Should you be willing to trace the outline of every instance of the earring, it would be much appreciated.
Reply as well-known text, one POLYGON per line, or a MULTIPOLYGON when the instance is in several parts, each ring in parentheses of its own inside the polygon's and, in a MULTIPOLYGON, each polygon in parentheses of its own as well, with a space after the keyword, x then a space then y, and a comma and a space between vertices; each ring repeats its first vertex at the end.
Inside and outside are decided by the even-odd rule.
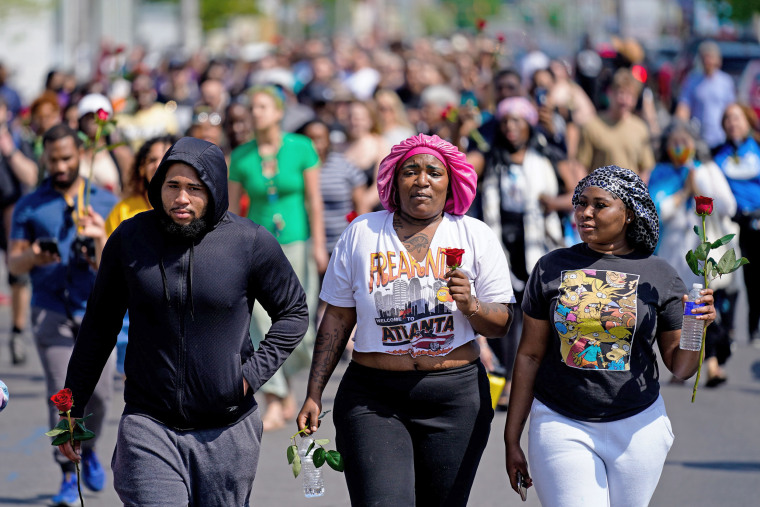
POLYGON ((629 219, 628 217, 627 222, 630 223, 631 221, 630 217, 629 219))

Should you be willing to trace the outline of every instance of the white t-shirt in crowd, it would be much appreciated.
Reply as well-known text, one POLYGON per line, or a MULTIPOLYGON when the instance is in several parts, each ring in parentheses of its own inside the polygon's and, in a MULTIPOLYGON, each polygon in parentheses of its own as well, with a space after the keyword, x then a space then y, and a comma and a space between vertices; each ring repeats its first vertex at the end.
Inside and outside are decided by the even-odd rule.
POLYGON ((363 215, 352 222, 337 242, 324 280, 320 297, 329 304, 340 307, 356 307, 357 327, 354 350, 361 352, 379 352, 397 355, 409 354, 413 357, 445 355, 476 337, 473 328, 451 298, 444 275, 448 271, 444 251, 447 247, 465 249, 461 268, 469 277, 475 295, 483 302, 511 303, 515 301, 510 279, 508 263, 498 239, 487 225, 471 217, 445 214, 433 237, 424 261, 418 263, 406 249, 393 228, 393 212, 383 211, 363 215))

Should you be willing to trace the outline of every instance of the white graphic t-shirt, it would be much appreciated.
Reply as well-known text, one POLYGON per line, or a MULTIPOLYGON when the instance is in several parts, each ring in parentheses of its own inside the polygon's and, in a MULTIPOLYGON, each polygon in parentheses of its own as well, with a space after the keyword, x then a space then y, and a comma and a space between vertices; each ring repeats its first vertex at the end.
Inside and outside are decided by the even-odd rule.
POLYGON ((413 357, 445 355, 476 337, 472 326, 459 310, 449 293, 444 275, 447 271, 444 250, 448 248, 464 248, 461 269, 468 275, 474 293, 481 302, 513 303, 515 299, 510 280, 508 263, 498 239, 487 225, 471 217, 445 214, 435 233, 423 262, 418 262, 406 249, 393 228, 393 213, 382 211, 363 215, 354 220, 344 232, 336 245, 324 280, 320 297, 329 304, 340 307, 355 307, 357 312, 357 329, 354 349, 359 352, 380 352, 398 355, 408 354, 413 357))

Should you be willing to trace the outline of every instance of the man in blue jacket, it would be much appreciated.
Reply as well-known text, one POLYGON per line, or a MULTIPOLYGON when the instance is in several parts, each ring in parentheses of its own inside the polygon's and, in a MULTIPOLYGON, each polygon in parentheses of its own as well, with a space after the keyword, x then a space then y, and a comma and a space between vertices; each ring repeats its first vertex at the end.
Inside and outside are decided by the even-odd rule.
MULTIPOLYGON (((149 199, 154 208, 122 223, 110 237, 105 247, 95 285, 69 365, 65 386, 71 389, 76 403, 71 416, 80 417, 117 337, 126 309, 130 316, 129 341, 125 359, 125 410, 120 422, 113 467, 116 491, 125 505, 247 505, 258 461, 262 424, 253 393, 275 373, 302 338, 308 326, 308 312, 303 289, 275 238, 259 225, 228 212, 227 168, 221 149, 205 141, 186 137, 178 141, 166 154, 149 186, 149 199), (254 351, 249 335, 250 316, 254 301, 264 306, 273 323, 259 349, 254 351)), ((80 458, 68 443, 60 448, 72 461, 80 458)))
MULTIPOLYGON (((72 352, 88 298, 95 282, 98 259, 106 237, 103 219, 116 203, 116 197, 109 192, 87 182, 80 174, 81 141, 76 132, 63 123, 47 130, 43 137, 44 161, 48 176, 35 191, 21 198, 14 209, 8 260, 9 271, 15 276, 30 275, 32 289, 31 319, 35 343, 44 372, 48 398, 58 391, 66 376, 66 365, 72 352)), ((104 355, 101 381, 100 369, 94 382, 98 385, 95 395, 85 400, 75 400, 82 411, 86 408, 96 414, 88 421, 93 430, 99 432, 104 423, 113 390, 113 374, 115 366, 115 356, 109 360, 113 346, 104 355)), ((99 491, 105 487, 106 474, 94 450, 97 439, 85 442, 83 453, 83 482, 90 490, 99 491)), ((51 499, 55 505, 73 503, 78 500, 77 481, 73 464, 54 449, 54 458, 61 467, 63 476, 59 493, 51 499)), ((51 428, 58 420, 58 410, 46 399, 51 428)))

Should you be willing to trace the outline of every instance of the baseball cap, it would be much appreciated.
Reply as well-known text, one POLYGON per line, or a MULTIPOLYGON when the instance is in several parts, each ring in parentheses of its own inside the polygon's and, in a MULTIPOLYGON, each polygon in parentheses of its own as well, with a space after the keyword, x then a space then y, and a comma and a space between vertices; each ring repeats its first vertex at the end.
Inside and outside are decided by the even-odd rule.
POLYGON ((113 115, 113 108, 110 101, 104 95, 93 93, 84 96, 77 104, 77 109, 78 119, 89 113, 95 113, 100 109, 105 110, 109 115, 109 117, 113 115))

